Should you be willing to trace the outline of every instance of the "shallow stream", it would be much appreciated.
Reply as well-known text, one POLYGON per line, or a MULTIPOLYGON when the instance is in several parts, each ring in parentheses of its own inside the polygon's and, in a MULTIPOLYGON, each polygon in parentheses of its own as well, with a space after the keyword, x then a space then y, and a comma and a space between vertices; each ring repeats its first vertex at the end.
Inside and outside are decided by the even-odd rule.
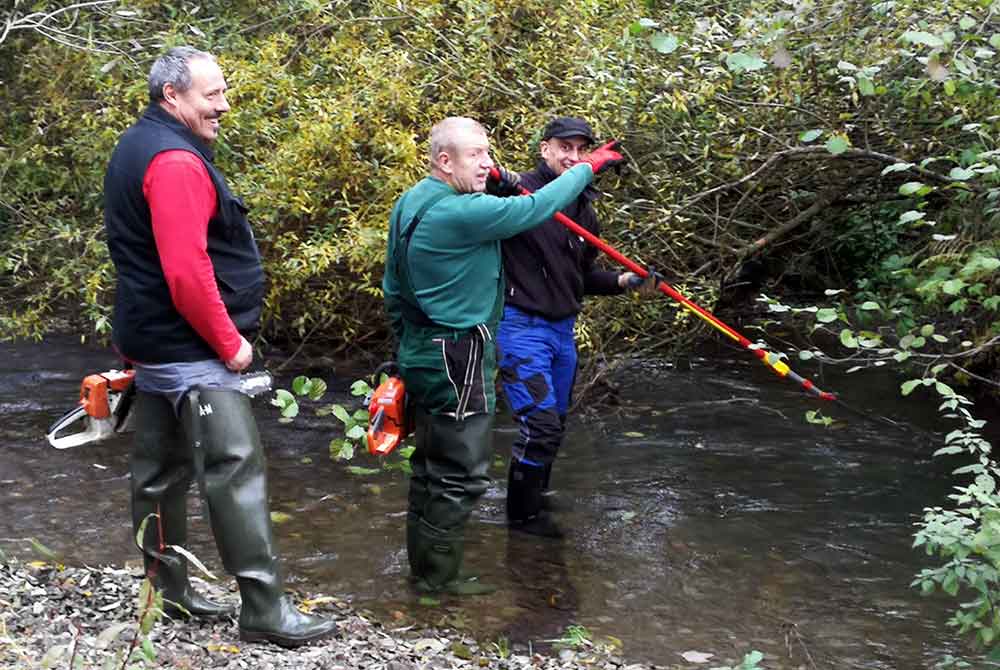
MULTIPOLYGON (((569 625, 583 625, 598 642, 620 641, 630 661, 685 664, 680 654, 692 650, 716 655, 706 667, 736 661, 753 647, 765 653, 765 668, 925 668, 947 654, 967 652, 944 625, 950 601, 923 597, 908 585, 928 559, 911 548, 913 525, 925 506, 943 504, 951 483, 948 472, 957 465, 929 458, 949 425, 938 421, 934 399, 902 401, 896 379, 886 376, 826 376, 822 382, 858 408, 902 422, 905 431, 829 409, 838 422, 831 429, 806 423, 804 413, 816 404, 740 352, 728 352, 729 359, 697 359, 686 369, 638 363, 619 377, 621 405, 574 416, 553 479, 566 538, 560 541, 510 534, 503 523, 505 460, 515 433, 508 416, 497 417, 495 483, 478 508, 468 533, 467 564, 501 589, 492 597, 462 601, 446 598, 436 605, 423 604, 408 586, 403 534, 406 478, 398 469, 360 477, 327 456, 335 420, 304 413, 291 425, 278 424, 276 409, 257 399, 255 406, 269 459, 272 509, 288 516, 276 529, 292 587, 342 596, 396 627, 425 623, 455 625, 482 639, 536 646, 563 635, 569 625)), ((56 339, 44 344, 0 344, 0 549, 23 557, 33 556, 29 536, 71 560, 91 564, 138 561, 130 539, 127 477, 128 435, 74 449, 54 450, 43 439, 49 423, 74 404, 82 376, 117 366, 112 353, 56 339)), ((214 568, 221 567, 199 504, 192 495, 192 551, 214 568)), ((340 401, 355 375, 346 370, 324 375, 340 401)), ((367 454, 358 454, 353 465, 377 466, 367 454)))

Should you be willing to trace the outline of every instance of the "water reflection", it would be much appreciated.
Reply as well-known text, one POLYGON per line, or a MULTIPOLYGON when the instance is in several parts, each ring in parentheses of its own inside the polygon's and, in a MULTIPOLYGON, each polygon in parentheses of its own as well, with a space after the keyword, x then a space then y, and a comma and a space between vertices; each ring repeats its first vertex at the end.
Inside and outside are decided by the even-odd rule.
MULTIPOLYGON (((675 664, 688 649, 716 653, 715 665, 736 661, 752 647, 764 651, 768 668, 849 666, 879 669, 926 666, 946 652, 959 652, 945 633, 943 601, 922 598, 908 586, 923 557, 910 549, 912 525, 924 506, 942 503, 948 487, 948 465, 927 460, 933 448, 924 438, 828 410, 843 422, 831 430, 809 425, 801 417, 812 405, 794 386, 773 378, 756 363, 736 360, 723 367, 634 369, 625 380, 643 378, 642 385, 625 384, 624 406, 573 420, 554 475, 565 539, 559 542, 509 532, 503 524, 503 462, 495 464, 496 485, 487 493, 469 529, 467 566, 501 588, 493 598, 463 601, 444 597, 438 605, 423 603, 409 590, 403 540, 406 479, 398 470, 360 478, 327 458, 331 421, 305 415, 292 426, 278 425, 274 411, 259 399, 256 406, 270 463, 272 509, 288 516, 276 529, 292 587, 341 595, 396 626, 420 622, 458 626, 484 639, 508 638, 517 645, 559 638, 572 623, 622 641, 630 659, 675 664)), ((0 547, 26 556, 31 552, 19 539, 31 536, 75 559, 89 563, 138 561, 130 543, 126 438, 58 452, 44 443, 44 429, 74 399, 83 374, 115 366, 114 357, 70 343, 0 345, 7 366, 0 376, 3 422, 0 432, 0 547)), ((897 403, 897 380, 843 377, 824 382, 860 406, 926 430, 938 430, 933 404, 897 403)), ((197 499, 192 495, 192 549, 215 569, 219 561, 197 499)), ((505 419, 498 420, 497 451, 506 456, 514 434, 505 419)), ((327 378, 342 393, 354 374, 327 378)))

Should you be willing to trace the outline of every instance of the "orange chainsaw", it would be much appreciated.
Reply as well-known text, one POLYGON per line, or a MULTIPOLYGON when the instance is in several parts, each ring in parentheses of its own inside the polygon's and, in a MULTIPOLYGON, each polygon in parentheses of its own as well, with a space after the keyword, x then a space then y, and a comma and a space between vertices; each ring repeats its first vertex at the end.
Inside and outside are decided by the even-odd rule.
POLYGON ((413 430, 407 411, 407 401, 405 387, 396 362, 387 362, 379 366, 373 375, 373 382, 377 383, 383 372, 387 375, 386 380, 380 383, 372 393, 369 403, 369 427, 366 435, 369 452, 373 455, 385 456, 392 452, 413 430))
MULTIPOLYGON (((130 413, 135 388, 133 382, 135 371, 130 369, 122 371, 114 370, 86 376, 81 385, 80 398, 77 405, 52 424, 46 435, 48 442, 57 449, 65 449, 103 440, 130 429, 130 413), (82 429, 72 433, 67 429, 77 424, 82 424, 82 429)), ((267 370, 241 375, 239 391, 251 397, 270 390, 273 380, 267 370)))
POLYGON ((89 375, 82 381, 78 405, 52 424, 46 435, 50 444, 57 449, 66 449, 105 439, 119 432, 123 432, 129 428, 128 423, 134 390, 133 384, 134 370, 111 370, 106 372, 89 375), (84 425, 83 430, 61 434, 69 427, 80 422, 84 425))

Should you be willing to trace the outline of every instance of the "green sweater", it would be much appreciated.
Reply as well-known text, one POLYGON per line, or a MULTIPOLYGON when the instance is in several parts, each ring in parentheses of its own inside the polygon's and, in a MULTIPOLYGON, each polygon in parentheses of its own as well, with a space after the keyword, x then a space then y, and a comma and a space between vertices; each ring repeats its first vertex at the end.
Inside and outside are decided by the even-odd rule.
POLYGON ((401 288, 393 260, 400 230, 404 229, 429 199, 444 195, 428 209, 412 233, 406 262, 414 293, 420 308, 432 321, 450 328, 462 330, 496 320, 494 309, 498 294, 502 292, 502 260, 499 242, 542 223, 572 202, 593 179, 591 166, 584 164, 574 167, 530 196, 501 198, 482 193, 462 194, 435 177, 426 177, 404 194, 395 205, 391 218, 383 287, 386 309, 396 336, 403 338, 403 317, 399 306, 401 288))

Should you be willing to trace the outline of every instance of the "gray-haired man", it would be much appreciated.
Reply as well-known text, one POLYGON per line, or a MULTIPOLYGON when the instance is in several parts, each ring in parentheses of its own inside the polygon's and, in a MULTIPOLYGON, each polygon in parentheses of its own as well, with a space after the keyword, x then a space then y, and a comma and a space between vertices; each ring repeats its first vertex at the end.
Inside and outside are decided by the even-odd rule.
POLYGON ((336 623, 300 612, 284 596, 268 508, 265 461, 248 398, 239 392, 239 373, 251 364, 253 353, 247 337, 257 328, 263 293, 263 273, 258 250, 246 218, 247 208, 231 191, 214 163, 211 145, 218 135, 220 118, 229 110, 226 82, 213 56, 189 47, 177 47, 156 61, 149 74, 150 103, 139 120, 123 134, 111 157, 105 177, 105 222, 109 249, 118 274, 112 337, 117 350, 136 367, 135 442, 131 460, 133 524, 136 530, 148 519, 141 546, 148 570, 173 610, 197 616, 217 616, 231 611, 198 595, 189 585, 186 559, 169 547, 186 543, 186 496, 192 480, 197 478, 210 513, 211 525, 225 568, 237 578, 242 599, 239 623, 241 639, 296 646, 333 634, 336 623))

